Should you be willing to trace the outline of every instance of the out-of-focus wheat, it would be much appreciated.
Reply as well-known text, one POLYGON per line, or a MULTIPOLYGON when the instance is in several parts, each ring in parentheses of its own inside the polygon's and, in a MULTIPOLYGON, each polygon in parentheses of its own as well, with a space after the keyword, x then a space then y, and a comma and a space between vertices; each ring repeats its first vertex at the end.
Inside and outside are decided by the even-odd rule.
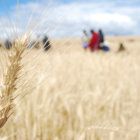
MULTIPOLYGON (((79 39, 63 40, 59 39, 53 40, 54 44, 52 53, 39 52, 39 50, 33 49, 26 57, 22 58, 21 64, 24 65, 21 72, 25 73, 29 71, 25 76, 21 77, 19 85, 23 84, 25 81, 29 81, 28 86, 34 85, 36 90, 26 97, 22 99, 22 101, 20 105, 16 107, 16 112, 6 124, 3 128, 0 129, 0 138, 4 138, 7 140, 25 139, 34 140, 90 140, 131 140, 129 139, 139 140, 140 136, 139 132, 140 128, 139 126, 140 122, 140 101, 139 89, 140 81, 139 75, 140 67, 139 45, 140 43, 140 39, 135 38, 135 42, 131 43, 127 42, 128 38, 109 38, 111 50, 109 53, 97 52, 91 53, 82 49, 79 39), (129 53, 116 53, 117 48, 120 41, 124 41, 124 42, 129 53), (40 53, 40 57, 34 57, 34 55, 40 53), (35 69, 31 69, 33 65, 35 69)), ((24 92, 26 86, 18 86, 16 93, 20 94, 24 92)), ((1 48, 0 57, 3 52, 1 48)))

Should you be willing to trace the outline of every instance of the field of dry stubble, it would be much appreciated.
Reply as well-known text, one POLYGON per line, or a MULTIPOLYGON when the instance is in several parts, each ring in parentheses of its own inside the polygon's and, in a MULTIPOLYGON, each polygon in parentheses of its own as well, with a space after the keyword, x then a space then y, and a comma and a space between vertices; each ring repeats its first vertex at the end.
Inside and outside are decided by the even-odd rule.
MULTIPOLYGON (((9 140, 140 140, 140 54, 140 38, 138 37, 133 38, 119 37, 111 37, 106 39, 110 42, 111 51, 107 53, 99 52, 91 53, 82 49, 80 39, 56 39, 52 40, 53 45, 52 49, 44 53, 42 49, 34 49, 23 57, 22 63, 23 65, 17 86, 17 92, 21 95, 16 101, 16 106, 13 114, 6 124, 0 131, 0 139, 9 140), (120 42, 124 42, 127 52, 116 53, 120 42), (28 94, 24 97, 21 97, 25 95, 28 94)), ((1 87, 2 89, 3 71, 6 71, 6 66, 5 62, 7 58, 4 48, 0 48, 0 77, 1 87)))

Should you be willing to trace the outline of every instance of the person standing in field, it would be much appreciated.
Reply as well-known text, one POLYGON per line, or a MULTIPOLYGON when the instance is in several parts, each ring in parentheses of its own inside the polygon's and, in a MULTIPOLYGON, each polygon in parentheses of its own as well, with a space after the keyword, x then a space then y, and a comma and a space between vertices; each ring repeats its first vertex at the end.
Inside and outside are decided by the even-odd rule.
POLYGON ((89 47, 91 52, 92 52, 99 49, 99 34, 95 32, 94 31, 94 30, 89 31, 91 32, 92 36, 89 43, 89 47))
POLYGON ((86 30, 83 30, 83 31, 82 44, 84 49, 86 50, 89 46, 89 44, 90 38, 86 30))
POLYGON ((107 44, 109 43, 105 42, 104 41, 104 35, 101 29, 100 29, 98 33, 99 35, 99 49, 105 51, 109 51, 110 50, 107 44))
POLYGON ((104 35, 101 29, 100 29, 98 33, 99 33, 99 39, 100 43, 104 43, 104 35))
POLYGON ((44 46, 44 50, 47 51, 51 48, 51 45, 48 37, 46 36, 45 35, 42 41, 44 46))
POLYGON ((12 43, 7 39, 5 42, 5 45, 6 49, 10 49, 12 47, 12 43))

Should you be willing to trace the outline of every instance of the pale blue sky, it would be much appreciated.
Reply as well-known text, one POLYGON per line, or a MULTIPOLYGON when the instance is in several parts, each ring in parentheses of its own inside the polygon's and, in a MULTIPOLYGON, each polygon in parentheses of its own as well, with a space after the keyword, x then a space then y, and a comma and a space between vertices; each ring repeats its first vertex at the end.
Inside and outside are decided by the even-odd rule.
MULTIPOLYGON (((1 0, 0 2, 0 6, 3 2, 7 5, 7 7, 17 4, 17 1, 19 1, 19 3, 26 4, 24 3, 33 2, 39 1, 38 2, 44 1, 42 0, 1 0)), ((122 4, 129 5, 140 5, 140 1, 138 0, 122 0, 124 1, 120 0, 115 0, 115 3, 120 4, 124 5, 122 4)), ((85 2, 85 0, 52 0, 54 1, 58 1, 64 3, 68 3, 77 1, 78 2, 85 2)), ((109 3, 110 2, 114 2, 114 0, 100 0, 100 2, 105 2, 109 3)), ((99 0, 86 0, 86 2, 94 2, 92 1, 96 2, 99 2, 99 0)))
MULTIPOLYGON (((140 15, 139 17, 140 10, 140 0, 50 0, 51 2, 45 12, 40 18, 40 22, 42 27, 38 33, 38 34, 45 30, 43 29, 52 28, 49 32, 50 36, 64 37, 71 36, 80 36, 82 28, 88 30, 92 28, 96 30, 102 28, 106 35, 140 35, 140 15)), ((29 17, 34 9, 33 20, 37 16, 43 7, 45 7, 48 0, 19 0, 18 19, 18 28, 19 32, 23 31, 29 17)), ((10 15, 14 22, 17 14, 17 0, 0 0, 0 15, 4 22, 3 25, 5 25, 8 31, 12 30, 11 24, 8 24, 9 20, 7 19, 7 15, 6 11, 8 11, 8 15, 10 15)), ((0 31, 3 28, 0 24, 0 31)))

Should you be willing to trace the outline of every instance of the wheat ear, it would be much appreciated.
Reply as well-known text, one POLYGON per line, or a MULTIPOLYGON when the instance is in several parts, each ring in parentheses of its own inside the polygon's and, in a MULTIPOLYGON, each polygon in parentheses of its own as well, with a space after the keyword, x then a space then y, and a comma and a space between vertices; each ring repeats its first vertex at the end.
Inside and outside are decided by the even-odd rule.
POLYGON ((8 57, 10 63, 8 67, 6 77, 5 75, 4 85, 4 89, 2 90, 2 94, 0 98, 0 128, 2 128, 5 124, 10 116, 12 112, 12 108, 14 107, 14 92, 16 91, 16 87, 19 71, 20 71, 22 67, 21 62, 22 58, 22 54, 23 54, 26 48, 27 44, 27 39, 24 38, 24 39, 20 37, 20 38, 17 39, 13 45, 12 43, 12 47, 10 51, 10 55, 8 57))

